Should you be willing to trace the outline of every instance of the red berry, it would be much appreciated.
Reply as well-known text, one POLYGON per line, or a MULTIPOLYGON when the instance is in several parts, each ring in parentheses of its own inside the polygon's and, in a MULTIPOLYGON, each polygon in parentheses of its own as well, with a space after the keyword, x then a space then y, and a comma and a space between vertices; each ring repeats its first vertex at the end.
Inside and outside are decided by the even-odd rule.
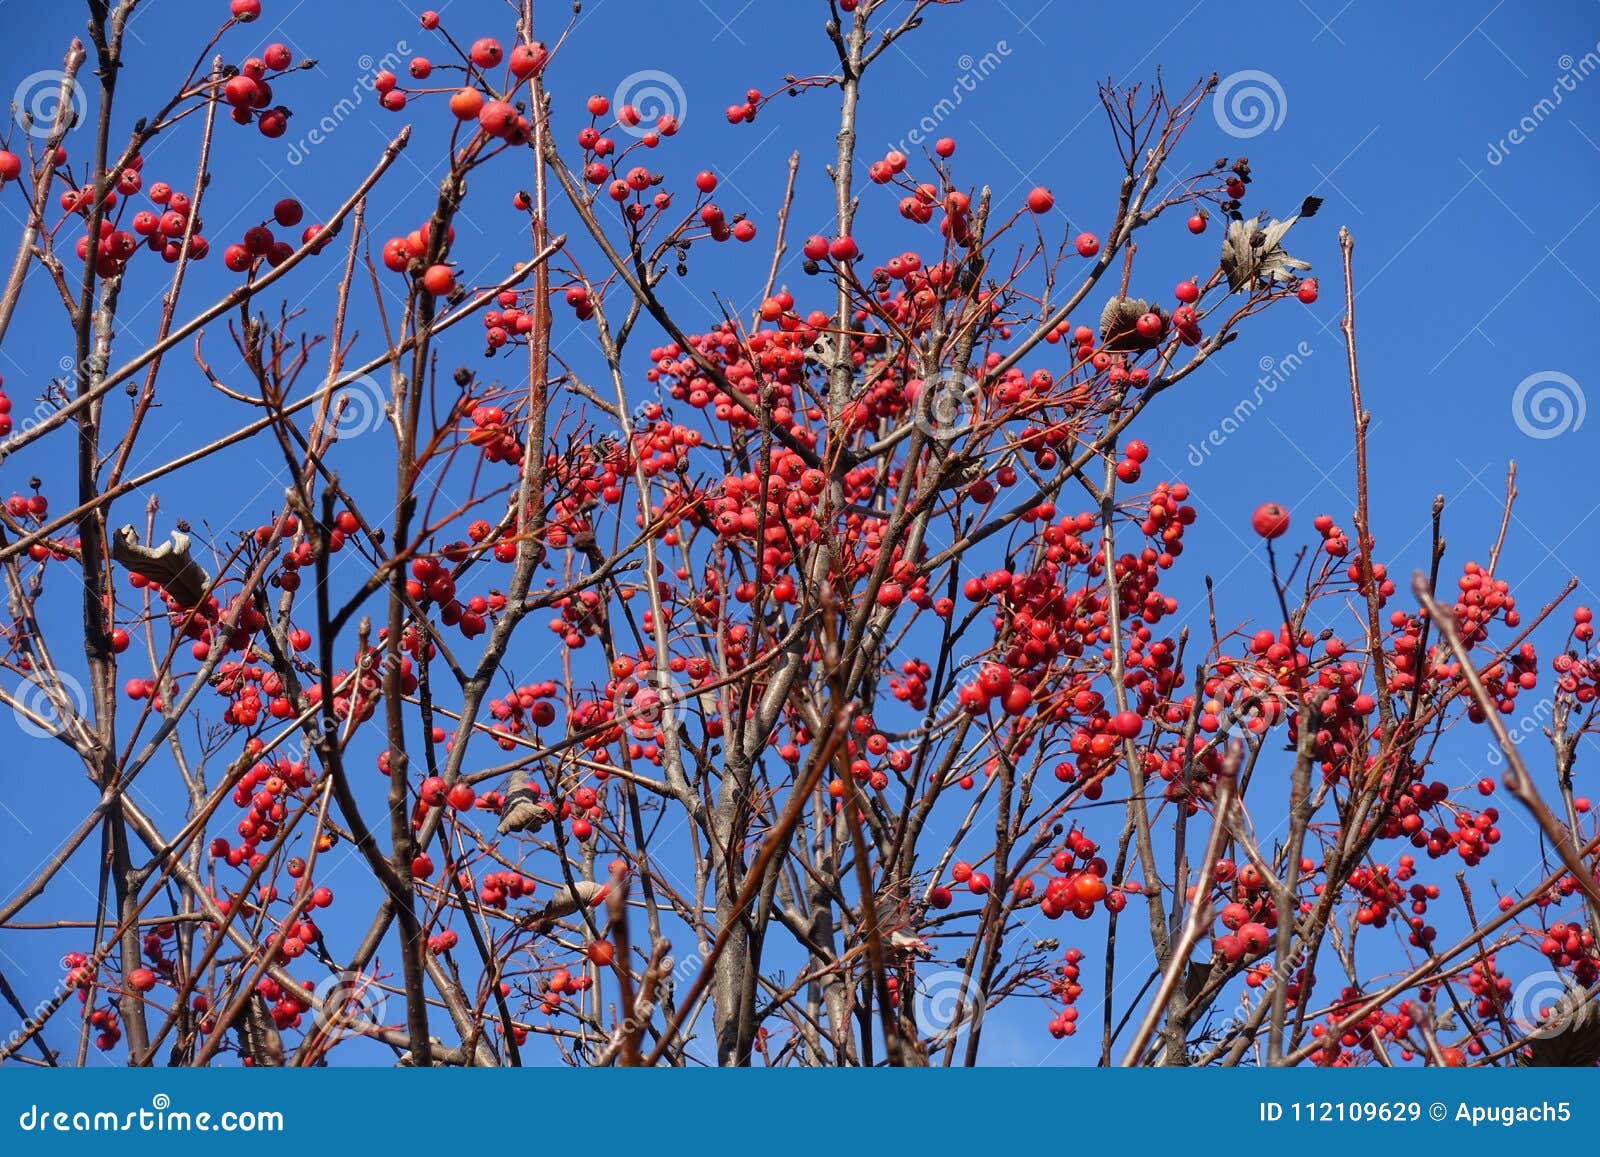
POLYGON ((484 105, 483 95, 477 89, 468 87, 460 90, 451 97, 449 104, 452 114, 462 121, 477 118, 484 105))
POLYGON ((548 57, 548 53, 544 45, 538 41, 517 45, 512 51, 509 63, 510 72, 519 79, 524 79, 538 71, 543 67, 548 57))
POLYGON ((1103 880, 1098 876, 1088 873, 1084 873, 1076 877, 1073 886, 1078 900, 1090 904, 1097 903, 1105 897, 1108 890, 1103 880))
POLYGON ((1043 187, 1036 187, 1029 192, 1027 199, 1028 207, 1033 213, 1042 214, 1047 212, 1054 207, 1054 199, 1049 190, 1043 187))
POLYGON ((1098 240, 1092 233, 1082 233, 1075 239, 1075 247, 1078 254, 1085 258, 1094 257, 1099 251, 1100 246, 1098 240))
POLYGON ((1288 511, 1276 503, 1269 502, 1258 506, 1252 515, 1251 523, 1255 532, 1263 538, 1272 539, 1280 537, 1289 529, 1290 517, 1288 511))
POLYGON ((453 270, 449 266, 442 264, 436 264, 429 267, 423 274, 423 284, 427 291, 435 296, 442 296, 450 292, 455 283, 453 270))
POLYGON ((256 81, 245 75, 239 74, 229 79, 223 87, 223 96, 228 103, 236 108, 249 108, 256 99, 259 87, 256 81))
POLYGON ((136 992, 147 992, 153 989, 157 982, 156 974, 148 968, 138 968, 129 972, 126 979, 127 987, 136 992))
POLYGON ((478 114, 478 121, 481 128, 491 136, 502 137, 507 136, 515 126, 517 121, 517 114, 514 106, 504 101, 489 101, 482 106, 478 114))
POLYGON ((486 37, 474 42, 469 51, 469 56, 473 64, 482 69, 492 68, 498 65, 503 57, 503 50, 498 41, 492 38, 486 37))
POLYGON ((1164 320, 1158 313, 1148 312, 1141 315, 1136 322, 1136 329, 1139 335, 1148 340, 1158 339, 1163 333, 1166 327, 1164 320))
POLYGON ((1252 954, 1258 954, 1267 950, 1271 943, 1271 935, 1265 926, 1257 922, 1247 922, 1238 928, 1238 935, 1247 953, 1252 954))

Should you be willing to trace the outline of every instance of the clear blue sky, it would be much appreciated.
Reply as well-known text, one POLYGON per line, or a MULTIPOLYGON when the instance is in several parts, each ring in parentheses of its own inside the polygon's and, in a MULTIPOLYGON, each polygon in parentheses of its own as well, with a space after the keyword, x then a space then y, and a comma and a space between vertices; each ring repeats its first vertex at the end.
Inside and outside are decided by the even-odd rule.
MULTIPOLYGON (((1326 199, 1321 215, 1296 227, 1291 250, 1314 262, 1324 293, 1313 307, 1275 309, 1202 374, 1165 396, 1138 430, 1154 449, 1146 477, 1184 479, 1201 513, 1174 585, 1191 614, 1200 604, 1202 572, 1219 578, 1219 617, 1232 621, 1271 597, 1248 512, 1269 497, 1292 508, 1300 532, 1322 510, 1348 525, 1354 495, 1335 234, 1342 223, 1355 233, 1363 380, 1370 410, 1374 528, 1381 556, 1401 583, 1425 560, 1431 499, 1446 496, 1447 576, 1487 553, 1497 528, 1507 459, 1517 459, 1521 495, 1500 570, 1527 609, 1555 594, 1570 575, 1600 574, 1593 524, 1600 496, 1584 481, 1600 414, 1546 439, 1528 434, 1513 407, 1549 386, 1586 409, 1600 278, 1600 10, 1593 2, 1393 4, 1372 0, 1120 5, 970 0, 927 15, 925 26, 880 60, 864 87, 860 160, 873 160, 930 115, 959 142, 958 173, 1010 205, 1039 183, 1055 190, 1060 229, 1103 231, 1115 195, 1116 165, 1094 84, 1163 78, 1176 91, 1208 73, 1268 73, 1271 126, 1241 141, 1203 111, 1174 168, 1200 169, 1220 155, 1248 154, 1256 171, 1247 206, 1286 215, 1309 193, 1326 199), (1237 429, 1224 424, 1243 398, 1263 401, 1237 429)), ((564 145, 582 122, 580 101, 641 69, 664 69, 680 81, 688 104, 679 139, 653 159, 680 176, 711 164, 724 175, 723 206, 748 212, 768 239, 791 150, 803 157, 793 234, 827 230, 834 107, 829 93, 775 101, 752 125, 731 129, 721 112, 745 91, 831 66, 820 2, 591 0, 551 79, 564 145)), ((303 197, 311 221, 329 213, 400 125, 359 82, 378 61, 437 50, 405 3, 266 0, 264 19, 224 42, 232 61, 279 38, 320 64, 284 81, 277 97, 297 112, 282 141, 219 123, 218 190, 205 224, 214 249, 185 298, 196 305, 233 284, 219 251, 283 195, 303 197), (307 144, 307 132, 345 98, 353 100, 324 144, 307 144), (244 201, 249 209, 231 224, 223 207, 244 201)), ((0 734, 0 877, 22 879, 73 824, 90 797, 72 762, 40 742, 22 746, 7 712, 0 734), (62 773, 41 800, 37 776, 43 758, 62 773)), ((132 22, 117 137, 160 100, 203 43, 226 0, 147 3, 132 22)), ((37 273, 0 358, 6 389, 23 412, 70 348, 60 310, 37 273)), ((529 180, 521 161, 478 179, 493 188, 458 228, 457 257, 489 278, 526 252, 509 193, 529 180)), ((0 94, 35 70, 53 68, 84 17, 78 2, 13 4, 0 59, 0 94)), ((377 241, 424 219, 441 168, 438 105, 368 210, 377 241)), ((226 416, 199 399, 204 386, 185 349, 169 357, 160 462, 226 416)), ((696 255, 687 290, 709 304, 713 288, 744 308, 763 281, 768 250, 762 245, 696 255)), ((1086 1036, 1057 1047, 1030 1011, 1005 1017, 985 1052, 995 1063, 1084 1062, 1093 1046, 1086 1036)), ((263 448, 259 461, 210 466, 192 476, 230 496, 210 516, 271 505, 281 464, 263 448)), ((49 988, 63 944, 0 931, 0 965, 29 1004, 49 988)), ((1172 229, 1140 257, 1157 293, 1214 263, 1215 228, 1198 242, 1172 229)), ((457 39, 510 34, 505 5, 488 0, 437 3, 457 39)), ((185 187, 192 178, 196 135, 183 131, 148 152, 145 176, 185 187)), ((336 259, 332 253, 288 281, 288 296, 312 307, 306 328, 321 329, 336 259)), ((890 205, 866 186, 860 234, 883 254, 905 245, 890 205)), ((37 472, 61 485, 66 460, 37 449, 0 465, 5 494, 37 472)), ((89 910, 92 867, 86 859, 35 910, 89 910)), ((119 347, 126 351, 156 323, 158 272, 145 269, 150 301, 127 310, 119 347)), ((1443 755, 1479 767, 1490 737, 1475 729, 1443 755)), ((195 481, 161 491, 167 516, 184 515, 195 481)), ((22 211, 14 188, 0 196, 0 225, 13 237, 22 211)), ((593 370, 592 352, 574 335, 558 352, 593 370)), ((451 362, 479 363, 476 333, 457 341, 451 362)), ((72 593, 59 591, 57 628, 73 630, 72 593)), ((541 36, 553 39, 567 6, 550 3, 541 36)), ((143 500, 119 503, 117 519, 142 521, 143 500)), ((68 138, 75 160, 89 155, 88 130, 68 138)), ((1093 994, 1081 1006, 1086 1021, 1099 1020, 1093 994)), ((1541 669, 1559 638, 1541 639, 1541 669)), ((1508 817, 1508 840, 1530 838, 1508 817)), ((801 287, 795 254, 785 277, 801 287)))

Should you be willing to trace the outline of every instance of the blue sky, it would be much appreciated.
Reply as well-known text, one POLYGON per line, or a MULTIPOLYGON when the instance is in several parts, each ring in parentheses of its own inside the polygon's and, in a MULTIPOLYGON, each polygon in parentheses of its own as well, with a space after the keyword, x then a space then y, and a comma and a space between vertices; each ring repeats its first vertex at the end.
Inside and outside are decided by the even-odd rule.
MULTIPOLYGON (((1600 498, 1582 479, 1600 417, 1584 415, 1596 372, 1589 352, 1600 288, 1600 6, 1592 2, 1392 4, 1373 0, 1117 5, 973 0, 936 10, 868 75, 859 129, 863 164, 917 131, 958 139, 957 174, 1013 205, 1038 183, 1055 191, 1058 229, 1103 231, 1114 198, 1117 162, 1095 94, 1095 82, 1164 79, 1174 91, 1211 72, 1265 94, 1264 124, 1207 107, 1173 165, 1192 172, 1222 155, 1248 154, 1255 171, 1247 206, 1286 216, 1309 193, 1326 199, 1321 215, 1296 227, 1291 250, 1314 263, 1324 291, 1315 306, 1272 310, 1199 376, 1165 395, 1137 431, 1154 449, 1147 477, 1184 479, 1203 517, 1190 536, 1174 587, 1194 614, 1204 572, 1219 578, 1219 618, 1232 621, 1270 597, 1259 541, 1248 530, 1249 511, 1268 498, 1290 507, 1301 531, 1323 510, 1348 526, 1354 491, 1336 240, 1341 223, 1354 232, 1363 385, 1370 410, 1374 535, 1397 581, 1425 563, 1430 502, 1444 494, 1449 577, 1466 558, 1485 558, 1498 526, 1507 460, 1517 460, 1520 496, 1500 570, 1527 609, 1600 564, 1592 526, 1600 498)), ((645 68, 672 73, 684 92, 683 132, 655 160, 679 178, 709 165, 723 175, 722 205, 751 214, 763 236, 753 247, 696 253, 679 314, 705 316, 714 289, 746 310, 759 290, 790 152, 802 153, 792 236, 829 231, 831 194, 821 167, 833 150, 834 106, 828 93, 774 101, 751 126, 728 127, 721 112, 745 91, 830 67, 820 3, 590 0, 552 78, 558 128, 569 151, 584 97, 645 68)), ((214 258, 196 272, 189 302, 205 301, 232 284, 218 251, 281 196, 300 196, 319 220, 369 168, 402 119, 383 112, 361 80, 385 62, 436 49, 404 4, 363 0, 318 5, 268 0, 262 20, 224 42, 230 60, 280 38, 319 65, 285 80, 278 97, 297 112, 282 141, 219 123, 218 191, 206 222, 214 258), (334 122, 319 144, 307 135, 326 116, 334 122)), ((227 4, 166 0, 142 7, 131 26, 118 132, 165 95, 227 4)), ((44 799, 12 789, 0 804, 0 876, 22 877, 72 824, 87 795, 71 762, 50 751, 65 780, 44 799)), ((23 411, 69 347, 59 309, 36 277, 0 356, 7 391, 23 411)), ((425 122, 368 209, 375 240, 415 227, 428 212, 443 156, 436 114, 425 122)), ((526 253, 509 191, 528 183, 527 166, 503 165, 480 180, 494 189, 457 229, 462 262, 492 274, 526 253)), ((0 47, 0 90, 58 62, 67 38, 83 27, 77 3, 28 4, 0 47)), ((233 509, 268 509, 281 465, 263 451, 260 461, 204 466, 182 492, 160 492, 169 516, 206 486, 233 509)), ((196 398, 168 402, 152 464, 222 427, 185 348, 165 372, 196 398)), ((1056 1047, 1031 1012, 996 1023, 985 1057, 999 1063, 1084 1062, 1088 1038, 1056 1047)), ((1141 275, 1160 288, 1212 266, 1217 229, 1193 240, 1174 226, 1141 249, 1141 275)), ((49 985, 62 945, 0 932, 0 964, 28 1002, 49 985)), ((510 34, 501 3, 452 0, 436 5, 457 37, 510 34)), ((150 149, 144 174, 183 187, 192 179, 196 136, 190 131, 150 149)), ((861 194, 874 252, 897 252, 902 225, 869 185, 861 194)), ((290 301, 325 303, 338 260, 332 252, 286 282, 290 301)), ((33 473, 62 480, 62 460, 41 446, 0 466, 6 494, 33 473)), ((124 349, 156 323, 155 273, 148 299, 125 311, 124 349)), ((345 468, 357 487, 388 484, 377 447, 345 468)), ((1446 757, 1482 765, 1489 737, 1473 730, 1446 757)), ((593 370, 593 352, 572 328, 557 352, 593 370)), ((21 201, 6 189, 0 223, 13 236, 21 201)), ((476 335, 458 341, 452 357, 476 364, 476 335)), ((804 279, 793 248, 783 276, 798 293, 804 279)), ((543 38, 553 40, 567 6, 553 5, 543 38)), ((0 751, 15 751, 9 717, 0 717, 0 751)), ((68 137, 74 160, 88 155, 89 133, 68 137)), ((70 597, 56 603, 64 631, 74 622, 70 597)), ((127 499, 117 514, 137 521, 144 502, 127 499)))

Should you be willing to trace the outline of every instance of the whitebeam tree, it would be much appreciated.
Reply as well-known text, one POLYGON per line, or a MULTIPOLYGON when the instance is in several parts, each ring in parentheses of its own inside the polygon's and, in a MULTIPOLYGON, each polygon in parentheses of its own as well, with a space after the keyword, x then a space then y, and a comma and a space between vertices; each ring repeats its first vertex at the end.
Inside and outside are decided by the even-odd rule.
POLYGON ((1073 1042, 1060 1059, 1109 1064, 1594 1064, 1600 1057, 1597 824, 1572 784, 1578 738, 1596 726, 1592 615, 1554 588, 1523 609, 1497 572, 1505 526, 1473 562, 1446 560, 1441 502, 1424 573, 1392 578, 1370 532, 1352 238, 1340 232, 1349 394, 1328 400, 1328 425, 1354 439, 1358 506, 1310 518, 1263 498, 1252 529, 1267 542, 1252 622, 1218 622, 1201 573, 1175 577, 1196 516, 1182 479, 1145 477, 1147 411, 1195 384, 1263 311, 1317 300, 1296 244, 1323 225, 1315 198, 1256 215, 1243 156, 1174 177, 1174 155, 1216 86, 1101 88, 1116 186, 1072 198, 1108 211, 1067 230, 1046 186, 1008 203, 942 137, 921 155, 862 156, 856 117, 889 47, 942 15, 937 0, 812 0, 837 67, 803 78, 760 60, 772 86, 735 96, 727 121, 752 123, 780 98, 837 102, 837 133, 799 144, 764 236, 725 196, 709 131, 681 133, 673 78, 586 99, 561 66, 575 17, 530 1, 420 17, 426 51, 370 78, 395 134, 352 188, 297 169, 304 193, 271 203, 226 175, 295 127, 296 54, 256 38, 261 0, 211 0, 220 24, 159 107, 127 107, 123 41, 138 0, 88 0, 88 27, 0 150, 0 190, 23 221, 0 303, 0 342, 26 372, 0 392, 3 700, 18 727, 7 777, 52 849, 0 895, 0 941, 35 960, 65 955, 56 985, 0 983, 18 1024, 0 1050, 12 1064, 247 1065, 974 1065, 996 1018, 1073 1042), (1455 727, 1486 727, 1507 758, 1506 780, 1453 779, 1430 753, 1455 727), (1554 698, 1553 750, 1518 751, 1500 718, 1535 686, 1554 698), (1503 894, 1478 867, 1498 859, 1502 805, 1540 828, 1503 894), (468 219, 526 236, 520 259, 477 265, 455 234, 468 219), (1156 286, 1136 258, 1145 247, 1184 247, 1205 277, 1156 286), (404 150, 437 149, 442 179, 421 193, 397 161, 404 150), (828 232, 790 232, 793 203, 828 189, 828 232), (725 243, 741 278, 711 285, 692 268, 725 243), (1564 651, 1541 662, 1529 638, 1544 623, 1571 623, 1564 651))

